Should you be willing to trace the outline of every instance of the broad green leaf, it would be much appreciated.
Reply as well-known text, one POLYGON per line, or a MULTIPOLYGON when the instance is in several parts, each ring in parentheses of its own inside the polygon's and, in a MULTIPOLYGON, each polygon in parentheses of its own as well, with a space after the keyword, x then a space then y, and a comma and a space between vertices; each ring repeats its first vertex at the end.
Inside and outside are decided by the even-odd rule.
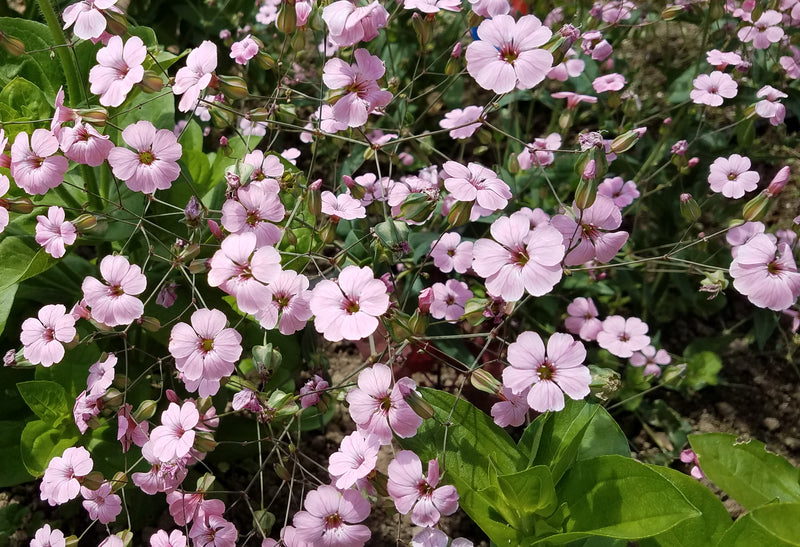
POLYGON ((0 421, 0 461, 4 462, 0 469, 0 487, 8 487, 34 479, 27 471, 20 458, 20 440, 25 424, 23 421, 0 421))
MULTIPOLYGON (((51 116, 52 107, 40 88, 31 82, 21 77, 16 77, 0 90, 0 105, 3 105, 3 122, 9 122, 30 121, 41 120, 51 116)), ((7 135, 11 140, 20 132, 24 131, 30 134, 37 126, 44 127, 43 122, 36 124, 13 124, 5 125, 7 135)))
POLYGON ((12 307, 18 286, 17 284, 13 284, 3 289, 0 289, 0 335, 4 331, 8 317, 12 307))
POLYGON ((36 381, 21 382, 16 385, 25 402, 40 419, 49 425, 56 425, 65 418, 71 418, 71 407, 68 403, 65 389, 55 382, 34 380, 36 381))
POLYGON ((780 503, 768 505, 758 508, 743 516, 734 523, 716 545, 720 547, 800 547, 800 503, 780 503))
POLYGON ((200 126, 193 118, 182 131, 178 140, 184 153, 190 150, 200 152, 203 150, 203 134, 200 126))
POLYGON ((497 481, 499 487, 503 494, 504 502, 510 506, 519 516, 521 522, 531 523, 533 515, 549 516, 556 509, 557 503, 556 494, 552 476, 548 467, 542 465, 532 467, 517 473, 498 476, 497 481))
POLYGON ((567 503, 569 512, 565 533, 555 535, 536 541, 531 544, 563 544, 589 536, 600 536, 624 539, 640 539, 660 534, 689 519, 701 514, 672 483, 642 463, 617 455, 611 455, 576 462, 556 488, 559 500, 567 503))
POLYGON ((800 471, 781 456, 767 452, 764 444, 755 440, 737 444, 736 435, 720 433, 689 435, 689 441, 698 458, 699 466, 709 479, 748 510, 752 510, 774 501, 787 502, 800 502, 800 471))
POLYGON ((56 365, 51 367, 36 367, 35 378, 37 380, 54 382, 64 389, 68 401, 72 401, 83 391, 87 389, 87 380, 89 373, 89 367, 97 361, 102 352, 95 344, 88 345, 81 344, 70 350, 66 351, 64 359, 56 365))
POLYGON ((73 446, 79 437, 77 428, 72 425, 55 428, 40 420, 35 420, 26 424, 21 436, 20 451, 22 462, 29 473, 37 477, 43 474, 52 457, 60 456, 66 448, 73 446))
POLYGON ((57 261, 45 252, 43 247, 36 251, 25 244, 21 237, 5 237, 0 242, 0 290, 4 290, 15 284, 37 275, 53 266, 57 261))
POLYGON ((689 386, 696 390, 709 385, 718 385, 718 373, 722 367, 722 362, 720 358, 716 353, 709 351, 701 351, 701 352, 686 356, 687 366, 683 382, 689 386))
POLYGON ((651 465, 650 469, 654 471, 672 483, 701 513, 698 517, 688 520, 662 534, 641 541, 641 547, 659 546, 664 547, 706 547, 712 545, 716 545, 726 531, 732 524, 732 520, 728 512, 718 497, 711 492, 708 488, 688 475, 666 467, 651 465))
MULTIPOLYGON (((4 32, 23 41, 25 45, 26 50, 35 53, 26 53, 18 57, 11 56, 4 48, 0 48, 0 86, 5 86, 16 77, 22 77, 29 81, 43 91, 48 98, 48 102, 52 102, 59 87, 65 81, 59 60, 55 58, 51 58, 49 48, 53 45, 52 36, 47 26, 41 23, 20 18, 2 17, 0 21, 0 31, 4 32)), ((12 126, 5 126, 7 136, 12 126)))

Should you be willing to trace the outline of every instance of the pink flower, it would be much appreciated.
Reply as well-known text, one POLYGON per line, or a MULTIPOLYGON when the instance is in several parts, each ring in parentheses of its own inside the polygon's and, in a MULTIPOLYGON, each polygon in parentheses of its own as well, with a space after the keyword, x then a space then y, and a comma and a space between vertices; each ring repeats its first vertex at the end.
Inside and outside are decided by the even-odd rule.
POLYGON ((706 476, 702 471, 699 466, 697 455, 694 451, 690 449, 686 449, 681 452, 680 457, 681 462, 685 463, 689 463, 694 464, 690 472, 690 475, 697 480, 700 480, 706 476))
POLYGON ((613 48, 609 42, 605 39, 600 31, 594 30, 583 33, 581 37, 581 48, 584 53, 596 61, 601 62, 607 59, 613 51, 613 48))
POLYGON ((794 79, 800 78, 800 50, 796 46, 790 45, 790 48, 792 52, 792 56, 784 56, 780 57, 779 62, 786 72, 788 77, 794 79))
POLYGON ((142 64, 147 54, 147 49, 142 40, 136 36, 130 37, 124 45, 120 36, 113 36, 108 40, 108 45, 99 50, 96 57, 98 64, 89 71, 90 91, 96 95, 100 95, 99 100, 101 105, 109 107, 116 107, 121 105, 134 85, 142 81, 144 74, 144 70, 142 64))
POLYGON ((360 373, 358 379, 358 387, 351 390, 346 397, 349 407, 350 415, 360 430, 377 436, 383 446, 390 443, 394 433, 403 438, 412 437, 422 423, 422 418, 414 412, 404 399, 416 389, 416 383, 411 379, 406 377, 399 379, 392 387, 392 372, 388 366, 378 363, 360 373))
POLYGON ((449 232, 442 235, 439 240, 431 243, 431 247, 430 256, 433 260, 435 266, 443 273, 448 273, 454 270, 458 273, 465 273, 470 269, 473 259, 473 242, 469 241, 461 242, 461 236, 455 232, 449 232))
POLYGON ((564 393, 574 400, 579 400, 589 395, 590 371, 583 363, 586 357, 586 350, 580 342, 576 341, 568 334, 556 333, 549 338, 546 351, 541 337, 536 333, 528 331, 520 334, 516 341, 508 346, 508 359, 510 366, 503 370, 503 383, 516 394, 530 388, 527 398, 529 406, 538 412, 561 411, 565 407, 564 393))
POLYGON ((759 307, 779 311, 784 310, 792 306, 800 294, 800 276, 790 248, 785 243, 778 245, 768 235, 756 234, 746 243, 738 247, 738 251, 730 266, 730 274, 733 279, 734 288, 747 297, 750 302, 759 307))
POLYGON ((379 450, 381 445, 379 439, 371 434, 355 431, 342 440, 339 450, 330 456, 328 470, 331 476, 336 478, 334 485, 340 489, 350 488, 359 480, 364 478, 375 469, 379 450))
MULTIPOLYGON (((425 527, 411 539, 411 547, 448 547, 449 541, 447 534, 437 529, 429 527, 425 527)), ((454 541, 453 545, 457 547, 459 546, 454 541)), ((470 546, 472 545, 470 541, 470 546)))
POLYGON ((285 335, 292 334, 304 328, 307 322, 313 315, 310 307, 311 293, 308 289, 310 283, 306 277, 291 270, 284 270, 270 283, 264 295, 264 300, 255 315, 262 327, 268 330, 274 329, 277 325, 280 332, 285 335))
POLYGON ((82 285, 86 305, 91 308, 92 317, 96 320, 109 326, 127 325, 142 316, 144 311, 144 306, 141 300, 136 297, 146 289, 146 278, 138 265, 133 265, 123 256, 106 255, 101 262, 100 267, 101 274, 106 284, 102 283, 93 277, 85 278, 82 285))
POLYGON ((20 339, 24 346, 23 354, 25 358, 33 364, 40 364, 47 367, 59 362, 63 359, 65 351, 63 345, 72 341, 76 337, 75 318, 66 312, 65 306, 59 305, 46 305, 39 310, 36 318, 28 318, 22 324, 20 339))
POLYGON ((75 226, 70 222, 65 221, 65 213, 63 208, 55 206, 50 206, 47 217, 40 215, 37 216, 37 224, 35 228, 36 233, 35 238, 36 242, 43 246, 46 252, 55 258, 62 258, 66 252, 65 245, 72 245, 75 241, 77 236, 75 226))
POLYGON ((534 139, 534 142, 525 147, 516 158, 521 169, 526 170, 535 165, 539 165, 545 167, 553 164, 555 160, 555 156, 554 152, 560 148, 562 143, 562 139, 560 133, 552 133, 546 137, 534 139))
POLYGON ((265 410, 260 401, 257 393, 252 390, 247 388, 244 388, 235 394, 232 400, 232 407, 234 411, 243 410, 247 410, 256 413, 260 413, 265 410))
POLYGON ((461 109, 455 109, 445 114, 445 118, 438 123, 444 129, 450 129, 449 136, 453 139, 466 139, 473 135, 481 126, 481 118, 483 114, 483 107, 471 105, 461 109))
POLYGON ((110 152, 115 147, 109 136, 100 134, 93 126, 76 122, 75 127, 62 127, 59 137, 60 147, 66 157, 75 162, 95 167, 99 166, 107 159, 110 152))
POLYGON ((595 304, 591 298, 578 297, 573 300, 567 308, 568 317, 565 322, 565 326, 569 332, 579 335, 582 340, 589 341, 595 341, 598 331, 602 330, 602 323, 598 318, 598 311, 595 304))
POLYGON ((177 299, 177 292, 178 284, 174 282, 168 282, 163 285, 156 298, 156 304, 166 308, 172 307, 177 299))
POLYGON ((414 452, 403 450, 398 453, 396 458, 389 464, 388 473, 387 491, 393 499, 398 512, 405 515, 412 511, 411 520, 416 526, 435 526, 439 521, 441 515, 452 515, 458 508, 458 493, 453 485, 438 486, 440 478, 438 460, 430 460, 428 464, 428 476, 423 475, 421 460, 414 452))
POLYGON ((275 245, 279 243, 283 233, 280 227, 274 223, 282 222, 286 211, 276 192, 267 191, 261 184, 254 183, 237 191, 235 199, 229 199, 223 204, 222 213, 222 224, 230 233, 239 234, 251 232, 255 234, 257 248, 269 245, 275 245))
POLYGON ((372 270, 368 267, 360 268, 351 264, 342 270, 337 281, 321 280, 314 288, 310 302, 311 310, 315 316, 314 324, 317 331, 323 334, 324 338, 329 341, 358 340, 372 334, 377 328, 379 323, 378 318, 388 310, 389 300, 385 285, 378 279, 374 278, 372 270))
POLYGON ((146 473, 140 472, 134 473, 130 476, 134 484, 147 494, 152 495, 158 492, 170 492, 177 488, 185 478, 188 472, 183 458, 169 462, 163 462, 153 453, 153 446, 151 442, 148 442, 142 446, 142 455, 147 462, 151 464, 150 470, 146 473))
POLYGON ((52 506, 59 505, 77 497, 80 492, 80 480, 91 472, 93 467, 93 462, 88 451, 82 447, 70 447, 65 450, 62 455, 51 459, 44 474, 40 487, 41 499, 48 502, 52 506))
POLYGON ((467 70, 482 88, 499 93, 507 93, 515 89, 530 89, 543 81, 553 62, 552 53, 540 48, 551 38, 552 32, 546 27, 542 26, 540 20, 532 15, 525 15, 515 22, 510 15, 498 15, 490 19, 483 21, 477 29, 477 33, 480 39, 470 43, 466 50, 467 70))
POLYGON ((51 529, 50 524, 45 524, 35 532, 34 539, 30 542, 30 547, 65 547, 66 544, 64 535, 62 531, 58 529, 51 529))
POLYGON ((194 442, 196 433, 195 429, 199 422, 199 413, 194 401, 186 401, 180 406, 175 403, 170 403, 169 407, 161 415, 161 424, 151 431, 150 442, 154 456, 162 462, 169 462, 182 458, 188 454, 194 442))
POLYGON ((785 106, 778 101, 783 98, 787 98, 788 95, 768 85, 761 87, 757 93, 757 98, 763 98, 763 100, 757 102, 755 106, 755 111, 759 116, 770 120, 771 125, 776 126, 783 122, 785 115, 785 106))
POLYGON ((82 504, 89 514, 89 517, 93 520, 98 520, 102 524, 107 524, 113 522, 121 512, 122 508, 122 499, 116 494, 112 493, 111 485, 108 481, 104 481, 97 490, 91 490, 85 487, 81 487, 81 494, 84 499, 82 504))
POLYGON ((356 60, 356 64, 349 64, 338 58, 330 59, 323 68, 323 82, 331 90, 343 89, 347 92, 337 100, 333 107, 333 116, 336 121, 351 127, 360 127, 366 123, 369 113, 386 106, 392 100, 392 93, 380 90, 376 80, 384 76, 385 70, 385 65, 378 57, 372 55, 365 49, 357 49, 354 54, 356 60))
POLYGON ((671 358, 665 350, 662 349, 656 350, 655 346, 649 345, 639 351, 635 352, 629 359, 631 365, 635 367, 645 367, 644 374, 647 375, 653 371, 658 369, 660 375, 660 366, 664 366, 670 364, 671 358))
POLYGON ((120 408, 118 412, 118 426, 117 439, 121 444, 123 453, 128 451, 132 443, 142 448, 148 441, 149 422, 145 421, 138 423, 132 415, 132 405, 125 403, 120 408))
POLYGON ((618 91, 622 89, 626 83, 625 77, 617 73, 614 73, 598 77, 593 80, 592 85, 595 91, 599 93, 613 91, 618 91))
POLYGON ((620 227, 622 220, 620 210, 611 199, 599 194, 592 205, 584 211, 574 207, 579 222, 565 214, 555 216, 552 220, 552 225, 559 230, 563 237, 563 245, 570 250, 564 261, 567 266, 580 265, 594 259, 602 263, 606 263, 612 260, 626 242, 629 234, 623 231, 610 232, 620 227))
MULTIPOLYGON (((563 82, 567 81, 571 77, 576 77, 581 75, 585 68, 585 61, 578 59, 570 58, 563 61, 548 71, 547 78, 563 82)), ((576 55, 575 51, 571 49, 567 52, 567 56, 572 56, 576 55)))
POLYGON ((206 499, 206 494, 203 490, 191 493, 184 493, 177 491, 172 491, 167 494, 167 501, 170 513, 177 525, 182 526, 187 524, 197 519, 203 520, 206 517, 213 515, 222 515, 225 511, 225 505, 221 500, 211 499, 206 499))
POLYGON ((640 319, 633 317, 626 319, 618 314, 605 319, 602 324, 602 329, 597 335, 597 343, 612 354, 618 357, 625 358, 631 357, 635 351, 641 350, 650 344, 650 337, 646 334, 649 326, 640 319))
POLYGON ((142 120, 125 128, 121 134, 126 144, 134 148, 135 152, 123 147, 117 147, 110 151, 108 158, 115 176, 124 181, 131 190, 151 194, 158 189, 170 189, 172 181, 178 178, 180 171, 177 161, 182 156, 182 148, 173 132, 166 129, 157 130, 150 121, 142 120))
POLYGON ((758 172, 748 170, 751 165, 749 158, 734 154, 727 158, 717 158, 711 165, 708 180, 712 191, 721 193, 726 197, 736 199, 741 198, 745 193, 756 189, 760 178, 758 172))
POLYGON ((437 319, 444 319, 448 321, 456 321, 464 314, 466 301, 473 297, 473 294, 466 283, 453 279, 448 279, 446 284, 436 283, 432 285, 434 300, 430 307, 430 314, 437 319))
POLYGON ((711 106, 720 106, 723 102, 723 98, 732 98, 736 96, 738 92, 738 85, 729 74, 719 71, 715 71, 710 74, 702 74, 693 80, 693 85, 694 89, 690 92, 690 97, 695 104, 705 104, 711 106))
POLYGON ((297 539, 309 545, 316 545, 328 547, 363 547, 372 535, 368 527, 360 524, 370 514, 370 504, 357 490, 338 491, 334 486, 322 485, 315 490, 308 493, 304 502, 304 510, 295 514, 293 521, 297 539))
MULTIPOLYGON (((184 379, 193 381, 202 378, 218 385, 220 379, 230 376, 242 353, 241 336, 234 328, 226 328, 227 317, 221 311, 212 309, 199 309, 191 315, 191 324, 179 323, 174 326, 170 334, 169 351, 175 359, 176 368, 183 374, 184 379)), ((216 390, 212 393, 200 393, 201 398, 216 394, 216 390)))
POLYGON ((502 386, 501 393, 498 394, 502 400, 493 405, 491 409, 491 414, 496 424, 501 427, 513 426, 516 427, 522 425, 525 421, 529 407, 527 403, 527 397, 530 389, 523 390, 520 394, 514 394, 512 390, 506 386, 502 386))
POLYGON ((389 15, 385 8, 376 0, 365 6, 357 7, 355 3, 348 0, 339 0, 323 8, 322 17, 328 27, 330 40, 340 47, 352 46, 362 41, 368 42, 377 36, 378 30, 386 25, 389 15))
POLYGON ((115 6, 118 0, 84 0, 71 5, 65 8, 63 12, 63 18, 65 23, 64 29, 68 28, 74 24, 74 31, 75 35, 84 40, 99 38, 104 32, 106 28, 106 21, 103 11, 108 10, 120 11, 115 6))
POLYGON ((549 224, 541 224, 531 231, 528 217, 521 213, 515 213, 508 217, 501 217, 492 224, 490 231, 496 242, 488 239, 478 239, 474 244, 473 257, 473 269, 480 276, 486 279, 486 288, 492 295, 501 297, 508 302, 519 301, 525 291, 534 296, 541 296, 551 291, 561 278, 562 274, 561 262, 564 257, 564 247, 560 233, 549 224))
POLYGON ((603 0, 595 2, 589 13, 594 17, 610 24, 614 24, 631 17, 631 12, 637 7, 634 3, 628 0, 603 0))
POLYGON ((111 385, 113 381, 115 372, 115 366, 117 363, 117 357, 112 353, 105 356, 105 358, 97 361, 89 367, 89 375, 87 379, 87 390, 91 392, 105 392, 111 385))
POLYGON ((489 211, 504 209, 507 205, 511 195, 509 186, 499 178, 495 172, 476 163, 471 162, 466 166, 453 161, 446 161, 443 166, 444 186, 453 196, 456 201, 475 202, 481 207, 489 211))
POLYGON ((348 193, 339 194, 338 196, 329 191, 324 191, 321 195, 321 213, 331 216, 334 223, 341 219, 348 220, 358 219, 366 217, 366 211, 363 205, 361 205, 360 201, 356 200, 348 193))
POLYGON ((743 60, 741 56, 735 52, 723 52, 716 49, 712 49, 707 52, 707 56, 706 58, 707 62, 721 71, 729 65, 737 66, 741 64, 743 60))
POLYGON ((231 46, 230 58, 235 60, 235 62, 242 65, 246 65, 250 60, 258 54, 259 50, 259 46, 249 33, 242 41, 234 42, 231 46))
POLYGON ((151 547, 187 547, 187 537, 179 530, 172 530, 168 535, 166 531, 162 530, 159 530, 151 536, 149 542, 151 547))
POLYGON ((187 112, 193 108, 199 99, 203 90, 211 83, 212 73, 217 66, 217 48, 213 42, 207 40, 202 42, 200 46, 190 52, 187 58, 186 66, 178 70, 172 90, 175 95, 182 95, 178 108, 182 112, 187 112))
POLYGON ((598 195, 602 195, 611 199, 617 207, 621 209, 631 204, 634 200, 640 196, 639 192, 634 181, 624 181, 622 177, 605 178, 598 186, 598 195))
POLYGON ((315 374, 313 378, 309 380, 300 388, 299 397, 299 401, 303 409, 316 405, 319 401, 320 393, 330 388, 329 383, 320 376, 315 374))
POLYGON ((551 97, 557 99, 567 99, 567 109, 574 109, 579 104, 583 102, 591 104, 597 103, 597 97, 571 92, 557 92, 551 94, 551 97))
POLYGON ((210 260, 209 265, 208 282, 211 287, 218 287, 236 298, 237 304, 243 312, 251 314, 257 313, 268 296, 265 285, 275 280, 280 273, 280 255, 271 245, 256 249, 257 239, 255 234, 245 232, 241 234, 232 234, 223 240, 221 247, 210 260))
POLYGON ((507 15, 511 8, 507 0, 469 0, 473 12, 483 17, 494 17, 498 15, 507 15))
POLYGON ((784 31, 780 26, 782 23, 782 16, 780 12, 771 9, 763 12, 757 21, 751 26, 745 26, 738 31, 737 36, 744 43, 752 42, 755 49, 766 49, 773 43, 779 42, 784 35, 784 31))
POLYGON ((195 519, 192 527, 189 533, 189 537, 192 541, 192 545, 196 547, 235 547, 236 541, 238 534, 237 530, 233 523, 229 522, 220 515, 213 514, 202 518, 195 519))
POLYGON ((461 10, 461 0, 406 0, 403 4, 404 9, 416 9, 423 13, 430 14, 436 13, 442 10, 457 12, 461 10))
POLYGON ((1 198, 9 191, 10 185, 10 180, 4 175, 0 174, 0 233, 2 233, 8 225, 10 220, 9 212, 5 203, 1 198))
POLYGON ((49 190, 60 185, 69 166, 68 160, 61 156, 54 156, 59 147, 57 138, 51 133, 44 129, 35 129, 30 139, 30 144, 27 132, 18 133, 11 148, 11 162, 10 166, 11 174, 17 185, 29 194, 44 194, 49 190))

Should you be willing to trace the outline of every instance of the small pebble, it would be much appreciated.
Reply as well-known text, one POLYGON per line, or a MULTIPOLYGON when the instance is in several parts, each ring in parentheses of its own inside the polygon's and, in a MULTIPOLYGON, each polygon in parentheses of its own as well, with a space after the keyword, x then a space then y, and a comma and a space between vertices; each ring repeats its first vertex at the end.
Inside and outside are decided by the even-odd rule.
POLYGON ((770 431, 774 431, 780 428, 780 421, 773 417, 768 417, 763 420, 763 425, 770 431))
POLYGON ((735 408, 730 404, 726 402, 720 402, 715 405, 719 413, 724 416, 729 416, 735 413, 735 408))
POLYGON ((794 437, 784 437, 783 442, 788 449, 795 450, 800 449, 800 439, 798 439, 794 437))

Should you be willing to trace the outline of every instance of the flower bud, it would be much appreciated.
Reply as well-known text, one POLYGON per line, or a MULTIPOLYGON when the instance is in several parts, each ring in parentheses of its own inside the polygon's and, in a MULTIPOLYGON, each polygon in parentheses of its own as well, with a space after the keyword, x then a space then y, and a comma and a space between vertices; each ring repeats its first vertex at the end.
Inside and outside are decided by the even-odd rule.
POLYGON ((429 319, 427 314, 423 313, 418 308, 412 315, 409 319, 408 324, 410 329, 415 336, 422 336, 427 328, 429 323, 429 319))
POLYGON ((474 202, 464 202, 461 201, 453 203, 447 216, 447 220, 451 227, 463 225, 469 221, 472 208, 474 202))
POLYGON ((21 56, 25 51, 25 44, 19 39, 4 33, 5 32, 0 31, 0 44, 11 56, 21 56))
POLYGON ((295 0, 283 0, 277 14, 276 27, 285 34, 292 34, 296 29, 297 23, 297 19, 295 5, 295 0))
POLYGON ((774 177, 764 192, 771 198, 779 194, 783 189, 789 180, 790 174, 790 166, 783 166, 774 177))
POLYGON ((672 21, 680 15, 686 10, 685 6, 679 5, 671 5, 663 10, 661 14, 662 18, 666 21, 672 21))
POLYGON ((322 179, 318 179, 309 185, 307 192, 307 198, 306 198, 308 210, 313 216, 318 217, 321 212, 321 187, 322 179))
POLYGON ((486 318, 484 312, 490 305, 490 301, 487 299, 474 297, 476 298, 469 298, 465 304, 465 311, 462 318, 467 320, 472 326, 477 326, 484 322, 486 318))
POLYGON ((604 402, 609 400, 611 396, 621 388, 622 384, 619 373, 615 371, 593 365, 588 366, 591 376, 591 380, 589 385, 591 393, 600 400, 604 402))
POLYGON ((290 473, 283 463, 277 463, 274 467, 275 472, 278 477, 285 482, 289 482, 292 478, 290 473))
POLYGON ((199 255, 201 248, 199 244, 193 243, 186 246, 180 253, 176 259, 181 263, 188 263, 199 255))
POLYGON ((758 221, 763 219, 769 209, 770 205, 769 199, 770 197, 766 190, 753 198, 743 207, 743 219, 748 222, 753 221, 758 221))
POLYGON ((235 100, 247 98, 249 95, 246 82, 242 78, 235 76, 217 76, 220 91, 227 97, 235 100))
POLYGON ((274 68, 276 64, 275 59, 270 55, 262 51, 259 51, 255 58, 255 60, 259 67, 264 70, 270 70, 274 68))
POLYGON ((412 16, 411 20, 412 26, 417 36, 419 44, 424 47, 430 41, 432 29, 432 23, 425 18, 421 17, 419 13, 415 11, 412 16))
POLYGON ((680 210, 682 217, 688 221, 693 222, 700 218, 701 214, 700 207, 690 194, 685 193, 680 195, 680 210))
POLYGON ((101 472, 97 471, 93 471, 81 478, 77 478, 81 485, 91 490, 95 490, 99 489, 101 485, 105 482, 105 480, 101 472))
POLYGON ((366 193, 366 189, 361 185, 356 183, 353 178, 347 175, 343 175, 343 181, 349 190, 353 198, 359 200, 363 199, 366 193))
POLYGON ((207 273, 209 270, 208 259, 194 259, 189 265, 189 272, 194 275, 207 273))
POLYGON ((210 432, 201 431, 203 432, 197 432, 193 446, 197 450, 202 453, 207 453, 213 451, 216 447, 218 443, 213 439, 213 434, 210 432))
POLYGON ((118 491, 127 485, 129 481, 126 473, 120 471, 115 473, 112 479, 110 480, 110 484, 112 488, 112 492, 116 493, 118 491))
POLYGON ((103 403, 104 407, 108 407, 113 409, 117 409, 123 402, 123 394, 117 389, 112 387, 108 389, 108 390, 102 398, 103 403))
POLYGON ((470 377, 471 384, 477 389, 486 393, 496 395, 502 392, 502 384, 491 374, 483 369, 478 369, 473 371, 470 377))
POLYGON ((150 419, 155 415, 158 405, 156 401, 152 400, 144 400, 137 409, 134 413, 134 418, 137 422, 141 422, 146 421, 150 419))
POLYGON ((426 194, 414 192, 408 195, 401 205, 401 211, 405 219, 411 220, 417 222, 422 222, 429 218, 435 208, 436 202, 431 200, 426 194))
POLYGON ((80 116, 82 121, 90 124, 96 127, 105 127, 108 115, 108 111, 104 108, 100 107, 94 107, 96 108, 78 109, 76 111, 78 116, 80 116))
POLYGON ((218 241, 222 241, 225 237, 218 223, 208 218, 206 222, 209 229, 214 236, 218 241))
POLYGON ((24 214, 28 214, 32 212, 34 207, 32 201, 27 197, 18 197, 20 198, 6 199, 8 211, 24 214))
POLYGON ((161 76, 157 73, 147 69, 144 73, 143 79, 137 84, 145 93, 158 93, 163 89, 164 83, 161 76))
POLYGON ((420 291, 418 299, 418 309, 420 313, 424 314, 428 314, 431 306, 434 301, 434 296, 432 288, 426 287, 420 291))
POLYGON ((630 130, 616 137, 612 142, 610 148, 614 154, 620 154, 625 152, 635 145, 641 137, 640 131, 635 130, 630 130))
POLYGON ((274 349, 271 343, 264 346, 261 345, 252 347, 252 356, 254 364, 260 369, 271 373, 279 368, 282 362, 282 354, 276 349, 274 349))
POLYGON ((79 216, 74 220, 72 222, 78 232, 83 233, 89 232, 98 226, 97 217, 93 215, 88 213, 84 213, 79 216))
POLYGON ((160 322, 157 318, 148 316, 143 316, 137 321, 142 327, 145 330, 149 332, 157 332, 160 330, 161 326, 160 322))
POLYGON ((581 178, 575 192, 575 204, 580 209, 586 209, 594 203, 597 195, 598 183, 598 179, 593 177, 591 178, 581 178))
POLYGON ((661 384, 670 385, 678 384, 683 377, 684 377, 687 366, 684 362, 681 364, 671 365, 665 368, 662 372, 662 377, 661 384))
POLYGON ((407 394, 404 399, 406 403, 410 406, 415 413, 424 419, 428 419, 434 417, 434 409, 415 389, 407 394))
POLYGON ((106 20, 107 26, 107 30, 110 34, 122 36, 127 32, 127 28, 128 26, 125 14, 120 11, 112 10, 101 10, 106 20))
POLYGON ((338 219, 336 217, 332 217, 331 222, 326 222, 319 231, 319 237, 322 242, 329 244, 333 242, 335 238, 336 234, 336 224, 338 223, 338 219), (332 222, 336 218, 337 223, 332 222))

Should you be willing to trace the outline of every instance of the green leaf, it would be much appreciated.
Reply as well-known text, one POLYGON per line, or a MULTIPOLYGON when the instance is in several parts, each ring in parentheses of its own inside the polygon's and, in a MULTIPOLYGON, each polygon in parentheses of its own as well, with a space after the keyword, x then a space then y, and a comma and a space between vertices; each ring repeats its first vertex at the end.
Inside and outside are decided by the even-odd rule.
POLYGON ((686 356, 687 362, 687 367, 684 378, 684 383, 696 390, 709 385, 718 385, 718 373, 722 367, 722 362, 720 358, 716 353, 709 351, 702 351, 698 353, 686 356))
MULTIPOLYGON (((60 85, 65 81, 59 60, 50 57, 49 49, 53 44, 52 36, 47 26, 41 23, 20 18, 2 17, 0 21, 0 31, 4 32, 23 41, 27 52, 19 57, 12 56, 0 47, 0 86, 4 86, 17 77, 21 77, 29 81, 45 93, 52 103, 60 85)), ((7 137, 12 126, 6 126, 7 137)))
POLYGON ((529 455, 531 465, 548 465, 552 471, 554 479, 557 483, 573 462, 603 455, 616 454, 629 457, 630 452, 626 438, 610 415, 600 405, 583 401, 567 400, 564 410, 554 413, 547 413, 538 417, 529 425, 519 442, 519 451, 529 455))
POLYGON ((4 462, 0 469, 0 487, 8 487, 34 479, 27 471, 20 458, 20 440, 25 424, 23 421, 0 421, 0 461, 4 462))
POLYGON ((763 350, 772 334, 778 326, 778 314, 770 310, 759 308, 755 310, 754 317, 753 333, 759 350, 763 350))
POLYGON ((0 289, 0 335, 4 331, 8 317, 12 307, 18 286, 17 284, 13 284, 3 289, 0 289))
POLYGON ((88 345, 82 344, 66 352, 63 360, 55 366, 49 367, 36 367, 35 378, 37 380, 54 382, 64 389, 68 401, 73 400, 87 387, 87 378, 89 374, 89 367, 98 360, 102 352, 95 344, 88 345))
POLYGON ((61 456, 64 450, 74 445, 79 437, 77 428, 72 425, 55 428, 40 420, 35 420, 26 424, 21 436, 20 451, 22 462, 29 473, 37 477, 43 474, 52 457, 61 456))
POLYGON ((651 465, 650 469, 654 471, 672 483, 689 501, 701 513, 698 517, 687 520, 680 525, 654 537, 641 541, 641 547, 705 547, 716 544, 732 524, 732 520, 724 505, 708 488, 688 475, 666 467, 651 465))
POLYGON ((531 522, 531 515, 540 515, 546 517, 552 514, 558 504, 552 476, 548 467, 542 465, 528 468, 524 471, 512 474, 497 476, 498 485, 503 494, 504 502, 514 509, 522 522, 531 522))
POLYGON ((49 425, 57 425, 65 418, 72 418, 71 407, 68 403, 64 388, 55 382, 34 380, 36 381, 18 382, 17 387, 25 402, 40 419, 49 425))
POLYGON ((800 502, 800 471, 781 456, 767 452, 764 444, 753 439, 745 443, 737 443, 735 435, 719 433, 689 435, 689 441, 698 458, 699 466, 709 479, 748 510, 752 510, 776 500, 782 502, 800 502))
MULTIPOLYGON (((31 122, 44 119, 50 116, 51 108, 49 102, 40 88, 24 78, 16 77, 0 91, 0 110, 4 122, 31 122)), ((43 122, 36 123, 18 123, 5 125, 8 138, 13 140, 17 134, 23 131, 30 134, 35 128, 44 126, 43 122)))
POLYGON ((45 252, 43 247, 36 251, 26 245, 21 237, 7 237, 0 241, 0 290, 4 290, 15 284, 37 275, 53 266, 57 261, 45 252))
POLYGON ((800 547, 800 503, 781 503, 763 506, 743 516, 733 524, 717 544, 720 547, 749 547, 758 546, 781 547, 800 547))
POLYGON ((660 534, 689 519, 697 517, 700 513, 681 493, 672 483, 642 463, 617 455, 611 455, 576 462, 557 487, 558 499, 567 503, 569 512, 565 533, 550 536, 534 542, 533 544, 561 544, 591 536, 602 536, 623 539, 640 539, 660 534))

